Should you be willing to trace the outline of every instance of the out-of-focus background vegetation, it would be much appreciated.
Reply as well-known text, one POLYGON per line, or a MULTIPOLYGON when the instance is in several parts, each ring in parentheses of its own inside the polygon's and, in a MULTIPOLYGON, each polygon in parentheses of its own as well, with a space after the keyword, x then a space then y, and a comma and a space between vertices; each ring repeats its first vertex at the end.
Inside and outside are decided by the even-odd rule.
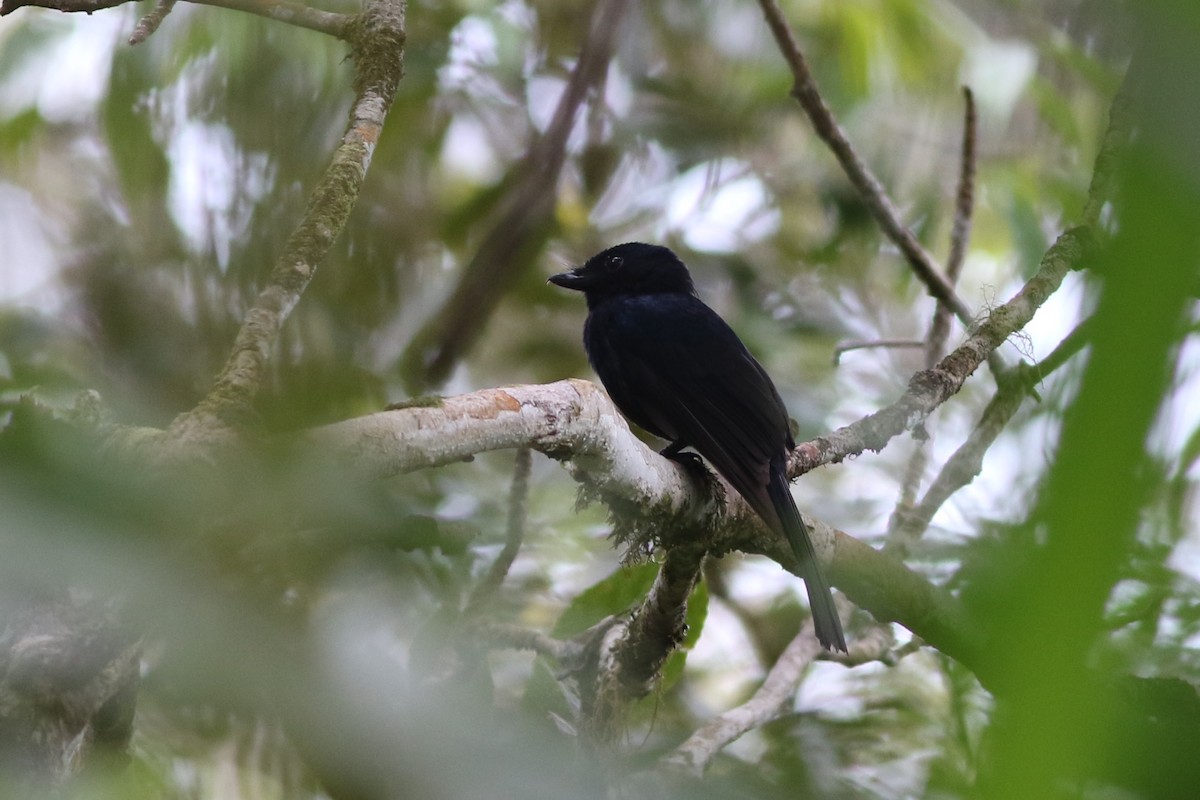
MULTIPOLYGON (((610 64, 578 112, 551 210, 503 265, 480 250, 529 164, 521 159, 545 131, 588 31, 592 2, 425 2, 409 3, 405 76, 352 219, 284 329, 258 409, 267 433, 288 433, 366 413, 417 395, 590 376, 580 343, 582 300, 546 285, 546 277, 612 243, 640 239, 672 245, 692 268, 702 296, 734 326, 774 376, 804 439, 834 429, 895 400, 923 359, 920 349, 863 349, 831 357, 842 340, 923 339, 934 305, 880 232, 788 93, 792 80, 753 1, 631 3, 610 64), (476 261, 498 300, 446 321, 441 311, 476 261), (465 337, 461 355, 430 369, 451 335, 465 337)), ((566 726, 571 700, 549 664, 524 653, 489 652, 446 693, 437 655, 461 605, 503 542, 514 456, 503 452, 365 487, 293 462, 246 470, 240 507, 210 508, 186 482, 154 489, 99 469, 68 432, 30 439, 8 433, 0 463, 0 611, 66 587, 109 605, 145 648, 129 763, 78 791, 134 798, 376 797, 332 788, 385 760, 408 780, 396 797, 592 796, 601 779, 580 765, 566 726)), ((23 397, 67 409, 80 389, 97 389, 115 421, 161 427, 203 397, 341 133, 352 94, 346 46, 328 36, 237 12, 181 2, 145 44, 125 45, 140 9, 127 5, 86 16, 26 8, 0 20, 0 423, 16 429, 23 397)), ((1181 2, 1132 7, 1088 0, 797 0, 783 3, 832 109, 924 243, 940 258, 947 252, 963 116, 960 85, 973 89, 979 108, 977 211, 959 293, 981 315, 1020 288, 1058 233, 1079 221, 1107 111, 1140 36, 1148 16, 1173 15, 1175 31, 1198 30, 1200 12, 1181 2)), ((971 795, 999 740, 992 699, 964 667, 925 647, 892 664, 815 665, 790 716, 746 736, 717 761, 705 786, 725 797, 951 797, 971 795)), ((1108 600, 1089 664, 1106 675, 1200 681, 1200 533, 1196 526, 1200 412, 1196 339, 1174 330, 1170 375, 1136 406, 1153 417, 1139 460, 1116 530, 1090 530, 1096 541, 1128 541, 1116 573, 1099 569, 1108 600)), ((907 563, 989 612, 1000 553, 1044 543, 1047 493, 1085 498, 1097 476, 1081 468, 1049 483, 1063 425, 1089 360, 1082 355, 1044 379, 987 455, 980 477, 943 506, 907 563)), ((626 769, 647 766, 708 717, 746 698, 805 615, 800 585, 770 562, 733 556, 712 567, 722 580, 693 603, 693 642, 685 663, 629 722, 626 769)), ((591 622, 637 598, 654 567, 620 571, 602 508, 575 509, 574 484, 557 463, 534 457, 525 545, 487 615, 548 632, 591 622)), ((794 493, 806 511, 874 545, 883 539, 914 444, 907 436, 883 451, 804 476, 794 493)), ((1104 266, 1155 282, 1165 270, 1196 272, 1195 254, 1154 225, 1187 217, 1199 173, 1195 149, 1157 154, 1175 184, 1148 179, 1128 192, 1154 240, 1126 242, 1104 266)), ((1043 359, 1099 302, 1101 280, 1087 272, 1073 274, 1022 335, 1001 348, 1008 361, 1043 359)), ((973 427, 995 384, 981 372, 930 421, 931 475, 973 427)), ((1040 573, 1025 595, 1045 607, 1076 583, 1040 573)), ((1102 444, 1123 424, 1098 414, 1086 432, 1102 444)), ((1156 108, 1195 114, 1159 83, 1156 108)), ((1200 81, 1186 58, 1177 63, 1179 85, 1200 81)), ((1110 341, 1137 340, 1136 314, 1110 341)), ((1092 576, 1086 547, 1072 567, 1092 576)), ((851 640, 865 620, 847 619, 851 640)))

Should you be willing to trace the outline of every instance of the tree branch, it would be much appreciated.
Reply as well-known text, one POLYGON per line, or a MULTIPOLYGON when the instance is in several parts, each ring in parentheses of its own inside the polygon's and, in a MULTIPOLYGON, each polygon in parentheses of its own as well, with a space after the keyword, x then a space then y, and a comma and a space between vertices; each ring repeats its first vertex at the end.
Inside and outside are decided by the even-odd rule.
POLYGON ((511 169, 516 183, 506 195, 496 218, 464 270, 452 294, 412 340, 401 359, 400 372, 414 392, 442 384, 459 361, 474 344, 514 280, 537 258, 552 221, 558 193, 557 184, 566 155, 567 141, 588 91, 605 77, 628 0, 597 0, 581 52, 545 133, 535 137, 524 157, 511 169))
MULTIPOLYGON (((682 466, 658 455, 633 436, 623 418, 599 388, 587 381, 569 380, 547 385, 507 387, 442 399, 438 405, 405 408, 341 422, 308 433, 315 450, 337 458, 341 469, 355 469, 379 477, 456 462, 482 451, 527 446, 565 461, 587 497, 597 499, 612 509, 619 525, 666 536, 668 552, 689 544, 702 546, 715 555, 734 550, 768 556, 795 573, 799 568, 787 543, 767 529, 740 496, 726 485, 714 491, 697 483, 682 466)), ((818 560, 829 569, 830 578, 851 600, 883 621, 897 621, 946 653, 975 669, 983 653, 957 600, 895 560, 807 515, 818 560)))
POLYGON ((576 642, 557 639, 537 631, 513 625, 486 620, 480 620, 472 624, 470 631, 494 646, 519 650, 529 650, 559 662, 567 662, 578 657, 581 646, 576 642))
POLYGON ((1019 408, 1027 394, 1026 388, 1016 382, 1010 382, 997 391, 985 409, 979 421, 966 440, 945 463, 918 505, 898 506, 893 515, 885 551, 903 559, 910 548, 926 531, 933 516, 954 493, 974 480, 980 473, 984 456, 1019 408))
POLYGON ((775 719, 789 709, 795 693, 812 663, 820 653, 820 646, 814 635, 810 619, 787 646, 770 670, 762 684, 746 702, 715 717, 700 727, 684 742, 660 760, 659 766, 668 770, 684 772, 696 778, 701 778, 708 766, 719 752, 742 735, 775 719))
POLYGON ((620 736, 626 711, 631 703, 647 695, 651 690, 666 660, 686 636, 687 601, 699 576, 706 550, 703 537, 695 537, 690 544, 670 548, 653 585, 638 609, 627 622, 620 622, 607 631, 594 678, 585 690, 583 730, 595 743, 612 743, 620 736))
POLYGON ((1003 383, 985 409, 978 423, 966 440, 945 463, 918 505, 897 510, 884 552, 903 558, 908 548, 924 533, 937 511, 952 495, 979 475, 986 452, 998 437, 1031 391, 1031 381, 1045 378, 1083 348, 1090 335, 1090 321, 1085 321, 1067 336, 1046 358, 1003 383))
POLYGON ((368 476, 382 477, 458 462, 482 452, 526 446, 568 463, 573 475, 599 497, 624 497, 627 504, 648 508, 665 505, 678 513, 693 499, 684 470, 647 447, 629 432, 628 425, 604 393, 591 382, 573 379, 550 384, 494 388, 437 400, 436 404, 406 407, 339 422, 310 431, 307 436, 317 452, 331 455, 346 466, 368 476))
POLYGON ((789 466, 789 474, 794 477, 826 464, 838 463, 848 456, 881 449, 894 437, 921 424, 931 412, 959 390, 965 381, 991 353, 1011 335, 1025 326, 1036 311, 1059 286, 1067 273, 1081 264, 1091 237, 1085 228, 1074 228, 1062 234, 1046 253, 1037 272, 1009 302, 993 310, 962 345, 945 357, 936 367, 915 373, 904 395, 891 405, 823 437, 800 444, 793 452, 789 466))
MULTIPOLYGON (((324 11, 286 0, 186 0, 193 3, 237 10, 330 35, 340 39, 348 38, 356 17, 345 14, 324 11)), ((120 5, 133 0, 3 0, 0 4, 0 16, 11 13, 22 7, 40 7, 67 13, 91 13, 120 5)), ((130 44, 137 44, 154 31, 150 30, 141 35, 141 22, 131 36, 130 44)), ((158 12, 157 8, 144 18, 142 22, 146 22, 158 12)), ((148 23, 155 27, 162 21, 161 17, 148 23)))
POLYGON ((140 44, 156 31, 166 17, 174 7, 176 0, 156 0, 154 7, 139 20, 128 40, 129 45, 140 44))
MULTIPOLYGON (((1000 387, 969 437, 946 463, 918 506, 914 507, 911 495, 904 493, 889 524, 889 535, 885 551, 902 558, 910 545, 923 534, 937 510, 955 492, 972 481, 980 472, 985 453, 1018 409, 1029 389, 1020 376, 1010 376, 1000 387)), ((1120 154, 1128 143, 1132 126, 1132 78, 1128 70, 1110 107, 1109 119, 1096 159, 1082 215, 1085 228, 1076 230, 1089 230, 1098 224, 1101 210, 1113 193, 1113 175, 1120 154)), ((967 102, 967 120, 964 129, 962 168, 952 246, 951 268, 956 264, 954 254, 964 252, 973 192, 970 187, 974 169, 975 118, 973 100, 969 89, 964 89, 967 102)), ((1082 348, 1091 337, 1090 318, 1069 334, 1050 355, 1029 371, 1038 380, 1051 373, 1082 348)), ((945 336, 946 328, 938 329, 938 319, 944 320, 944 312, 939 304, 930 333, 929 357, 935 357, 935 335, 945 336)), ((906 481, 914 476, 915 467, 924 451, 923 444, 914 457, 906 481)), ((952 279, 958 275, 956 267, 949 275, 952 279)))
POLYGON ((1139 61, 1135 58, 1131 63, 1109 108, 1109 120, 1096 156, 1086 201, 1081 214, 1082 224, 1090 226, 1098 225, 1104 206, 1113 199, 1114 179, 1120 155, 1129 143, 1133 128, 1133 105, 1134 85, 1138 79, 1133 69, 1139 61))
POLYGON ((266 285, 245 317, 229 358, 210 392, 195 409, 172 422, 171 432, 183 439, 197 433, 203 438, 214 429, 238 429, 251 412, 251 404, 262 384, 265 365, 280 329, 311 280, 317 266, 341 232, 356 201, 402 74, 406 0, 368 0, 361 16, 357 18, 350 33, 355 63, 354 83, 357 95, 350 112, 348 127, 326 171, 312 193, 302 219, 288 239, 266 285))
POLYGON ((900 219, 899 213, 881 184, 855 151, 824 100, 803 54, 798 45, 789 25, 775 0, 758 0, 772 33, 794 77, 792 93, 809 117, 818 135, 829 147, 885 234, 900 249, 916 275, 927 287, 932 296, 951 309, 968 328, 974 324, 974 314, 956 294, 953 287, 912 232, 900 219))
MULTIPOLYGON (((965 118, 961 151, 960 172, 946 273, 947 280, 952 285, 956 284, 964 263, 969 240, 974 199, 974 180, 976 172, 976 116, 973 95, 969 87, 963 87, 965 106, 965 118)), ((886 545, 890 546, 897 542, 902 519, 911 511, 929 460, 929 438, 922 426, 915 430, 915 447, 910 457, 901 485, 900 497, 889 520, 886 545)), ((950 328, 950 309, 940 301, 935 308, 924 345, 926 370, 932 368, 943 355, 950 328)), ((896 554, 902 558, 909 542, 906 538, 896 554)), ((994 372, 999 382, 1004 371, 995 368, 994 372)), ((910 528, 905 534, 913 534, 910 528)))
POLYGON ((629 625, 627 634, 617 653, 618 679, 627 696, 637 698, 647 694, 653 681, 667 658, 685 637, 687 601, 697 581, 705 555, 702 537, 695 537, 692 542, 701 542, 701 546, 676 546, 669 550, 651 589, 629 625))
POLYGON ((0 763, 4 764, 5 791, 16 796, 47 797, 84 771, 98 752, 120 752, 128 743, 132 730, 142 648, 140 638, 128 629, 117 602, 103 600, 84 590, 34 592, 29 597, 6 596, 0 626, 0 763))
POLYGON ((844 341, 835 346, 833 353, 833 363, 836 367, 845 353, 862 349, 911 349, 924 348, 925 344, 917 340, 905 339, 883 339, 861 340, 856 339, 844 341))
MULTIPOLYGON (((960 165, 960 176, 956 193, 955 214, 951 232, 950 249, 946 265, 946 280, 952 287, 956 284, 964 264, 969 242, 974 204, 974 188, 976 172, 977 146, 977 117, 973 94, 968 86, 963 88, 965 110, 960 165)), ((926 368, 932 367, 941 358, 950 329, 949 315, 951 310, 943 303, 939 302, 935 310, 927 340, 926 368)))
POLYGON ((529 448, 518 448, 509 500, 509 511, 505 543, 501 552, 484 577, 474 589, 466 605, 466 614, 477 613, 503 583, 518 553, 523 540, 528 506, 529 480, 532 460, 529 448))
MULTIPOLYGON (((324 33, 340 39, 352 40, 355 32, 357 16, 320 10, 303 4, 284 0, 187 0, 194 3, 241 11, 284 23, 324 33)), ((401 16, 399 29, 403 30, 403 16, 401 16)), ((366 6, 363 13, 367 13, 366 6)))

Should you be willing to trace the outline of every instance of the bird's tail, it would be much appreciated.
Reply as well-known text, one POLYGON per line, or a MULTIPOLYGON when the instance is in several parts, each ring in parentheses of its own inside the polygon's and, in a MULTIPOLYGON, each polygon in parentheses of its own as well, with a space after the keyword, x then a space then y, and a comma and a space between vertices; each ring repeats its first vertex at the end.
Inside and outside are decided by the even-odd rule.
POLYGON ((828 650, 848 651, 844 635, 829 585, 817 561, 808 530, 801 517, 791 495, 784 466, 772 463, 768 487, 768 495, 792 550, 800 564, 802 576, 805 582, 818 641, 828 650))

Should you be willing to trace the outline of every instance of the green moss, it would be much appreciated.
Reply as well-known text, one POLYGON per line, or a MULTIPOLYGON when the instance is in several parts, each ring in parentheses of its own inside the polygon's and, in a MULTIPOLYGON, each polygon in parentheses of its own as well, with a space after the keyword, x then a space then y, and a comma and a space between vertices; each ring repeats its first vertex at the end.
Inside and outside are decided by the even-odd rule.
POLYGON ((440 395, 430 394, 425 394, 390 403, 386 406, 385 410, 399 410, 411 408, 434 408, 441 407, 444 401, 444 397, 440 395))

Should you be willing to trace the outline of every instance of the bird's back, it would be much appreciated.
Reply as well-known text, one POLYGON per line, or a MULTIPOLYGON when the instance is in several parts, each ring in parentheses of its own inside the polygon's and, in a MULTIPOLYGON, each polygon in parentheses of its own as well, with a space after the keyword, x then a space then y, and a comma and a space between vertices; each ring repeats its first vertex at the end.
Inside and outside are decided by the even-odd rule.
POLYGON ((591 311, 585 329, 585 345, 591 362, 615 403, 627 417, 653 434, 693 447, 757 507, 754 489, 768 484, 768 463, 792 446, 787 412, 772 381, 729 326, 698 298, 681 292, 611 298, 591 311))

